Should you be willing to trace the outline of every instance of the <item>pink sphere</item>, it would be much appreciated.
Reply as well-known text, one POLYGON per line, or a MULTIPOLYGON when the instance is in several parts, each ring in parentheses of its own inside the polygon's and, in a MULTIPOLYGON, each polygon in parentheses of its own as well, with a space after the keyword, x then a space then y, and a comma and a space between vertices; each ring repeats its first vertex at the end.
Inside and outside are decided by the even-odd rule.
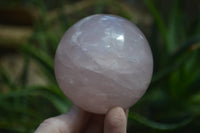
POLYGON ((93 15, 85 18, 79 21, 70 28, 63 36, 57 49, 55 59, 55 70, 56 78, 60 87, 66 96, 77 106, 87 111, 100 114, 105 114, 107 110, 115 106, 120 106, 126 109, 135 104, 142 96, 145 92, 151 80, 153 68, 153 60, 151 50, 145 37, 141 31, 131 22, 119 16, 99 14, 100 15, 93 15))

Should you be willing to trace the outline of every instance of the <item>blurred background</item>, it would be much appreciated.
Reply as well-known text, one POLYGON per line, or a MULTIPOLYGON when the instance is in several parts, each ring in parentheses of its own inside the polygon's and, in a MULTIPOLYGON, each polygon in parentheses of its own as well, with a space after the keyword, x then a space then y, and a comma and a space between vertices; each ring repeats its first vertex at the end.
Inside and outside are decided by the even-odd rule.
POLYGON ((114 14, 119 15, 128 19, 137 25, 145 34, 150 44, 154 58, 154 72, 152 81, 148 90, 139 102, 130 109, 128 128, 128 133, 200 133, 200 0, 100 0, 4 0, 0 0, 0 133, 32 133, 44 119, 66 112, 71 104, 60 90, 55 79, 54 70, 54 59, 55 51, 60 40, 65 31, 73 24, 82 18, 92 14, 101 13, 114 14))

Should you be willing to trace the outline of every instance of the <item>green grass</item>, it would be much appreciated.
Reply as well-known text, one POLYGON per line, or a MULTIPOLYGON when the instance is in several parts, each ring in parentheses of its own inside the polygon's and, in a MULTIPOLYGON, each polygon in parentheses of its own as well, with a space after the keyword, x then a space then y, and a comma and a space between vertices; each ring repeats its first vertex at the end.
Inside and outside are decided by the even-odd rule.
MULTIPOLYGON (((181 0, 168 1, 148 0, 144 0, 140 3, 143 8, 151 17, 153 22, 149 25, 150 33, 146 35, 152 48, 154 59, 154 72, 151 84, 148 90, 139 102, 130 109, 128 131, 151 133, 159 132, 166 132, 173 133, 182 132, 184 133, 189 132, 196 133, 200 131, 200 54, 200 14, 200 8, 196 8, 200 5, 198 1, 192 0, 191 2, 194 9, 187 9, 181 0), (163 2, 165 5, 163 9, 163 2)), ((40 18, 34 24, 34 33, 28 42, 17 49, 18 54, 23 55, 23 69, 18 80, 13 80, 4 67, 0 64, 0 131, 5 133, 16 132, 24 133, 33 132, 40 122, 49 117, 57 115, 66 112, 71 104, 63 94, 59 88, 55 79, 54 70, 54 57, 55 51, 61 37, 70 26, 81 18, 94 13, 113 13, 127 18, 131 20, 135 19, 136 14, 127 9, 134 8, 134 4, 129 0, 127 5, 125 1, 98 1, 92 5, 90 9, 86 9, 74 10, 72 14, 65 15, 63 6, 65 2, 61 1, 54 5, 53 2, 45 3, 38 0, 36 1, 23 2, 24 6, 33 7, 41 14, 40 18), (38 85, 30 86, 27 82, 31 61, 36 62, 43 74, 48 85, 38 85), (55 19, 48 19, 48 15, 50 11, 59 8, 58 15, 55 19), (5 92, 1 88, 7 88, 5 92)), ((10 6, 19 4, 23 4, 18 1, 10 6)), ((69 1, 72 5, 77 3, 69 1)), ((4 4, 9 4, 5 2, 4 4)))

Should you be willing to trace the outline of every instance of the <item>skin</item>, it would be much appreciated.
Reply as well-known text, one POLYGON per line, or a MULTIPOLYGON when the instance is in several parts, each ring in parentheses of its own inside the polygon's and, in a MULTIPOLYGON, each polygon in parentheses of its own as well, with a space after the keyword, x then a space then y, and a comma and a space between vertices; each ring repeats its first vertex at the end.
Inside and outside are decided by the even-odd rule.
POLYGON ((85 111, 75 106, 72 106, 70 110, 65 114, 54 117, 47 119, 42 123, 40 125, 36 131, 34 132, 37 133, 126 133, 127 120, 128 110, 124 111, 121 107, 115 107, 111 109, 104 115, 93 114, 85 111))

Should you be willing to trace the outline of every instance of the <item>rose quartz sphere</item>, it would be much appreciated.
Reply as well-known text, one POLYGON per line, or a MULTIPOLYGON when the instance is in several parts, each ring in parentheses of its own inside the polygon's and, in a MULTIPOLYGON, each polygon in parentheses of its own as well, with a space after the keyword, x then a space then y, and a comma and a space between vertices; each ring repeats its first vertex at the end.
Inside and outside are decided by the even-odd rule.
POLYGON ((152 76, 153 64, 152 54, 148 43, 142 32, 131 22, 119 16, 100 14, 98 15, 93 15, 82 19, 72 26, 64 35, 57 48, 55 59, 55 70, 56 78, 60 87, 66 96, 77 106, 87 111, 100 114, 104 114, 111 108, 115 106, 120 106, 125 109, 126 109, 135 104, 145 92, 148 87, 152 76))

